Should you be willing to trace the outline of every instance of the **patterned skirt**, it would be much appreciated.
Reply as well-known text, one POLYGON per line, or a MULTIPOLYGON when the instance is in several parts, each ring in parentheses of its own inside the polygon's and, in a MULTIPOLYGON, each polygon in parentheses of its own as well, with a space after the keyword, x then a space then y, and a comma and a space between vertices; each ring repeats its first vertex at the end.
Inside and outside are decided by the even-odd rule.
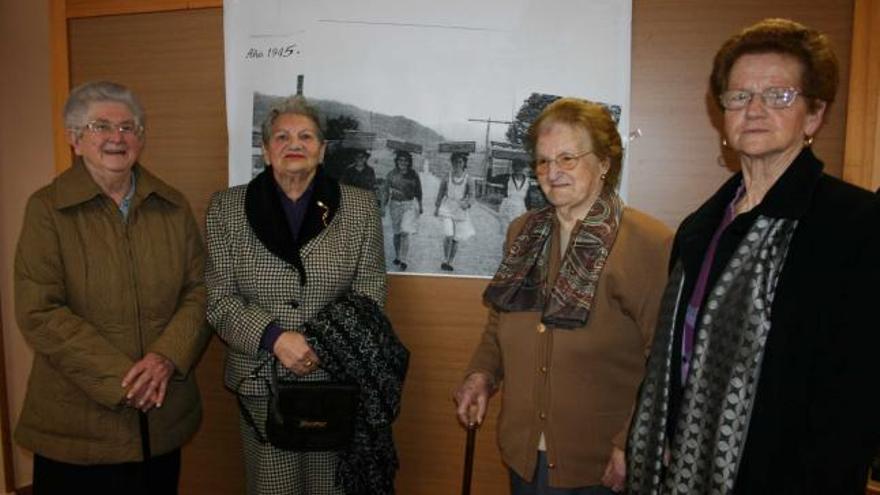
MULTIPOLYGON (((344 495, 342 488, 335 486, 335 475, 338 461, 336 452, 293 452, 276 448, 268 443, 263 444, 259 441, 252 428, 240 415, 240 428, 243 444, 248 495, 344 495)), ((264 435, 268 397, 252 396, 241 396, 244 405, 251 413, 256 424, 264 435)))

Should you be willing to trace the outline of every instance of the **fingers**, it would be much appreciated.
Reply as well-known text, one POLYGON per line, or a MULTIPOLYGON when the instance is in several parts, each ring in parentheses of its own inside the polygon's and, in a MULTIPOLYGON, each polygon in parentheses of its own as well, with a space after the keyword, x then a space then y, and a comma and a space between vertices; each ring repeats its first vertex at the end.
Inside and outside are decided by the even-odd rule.
POLYGON ((167 389, 167 380, 160 383, 156 394, 154 400, 157 408, 161 408, 164 401, 167 389))
POLYGON ((483 373, 473 373, 466 378, 464 382, 455 393, 453 397, 457 405, 456 412, 458 419, 463 426, 478 425, 482 424, 487 409, 489 394, 489 380, 483 373))
POLYGON ((302 376, 306 375, 318 369, 319 365, 319 361, 316 355, 312 352, 303 359, 297 361, 295 365, 292 369, 297 375, 302 376))
POLYGON ((614 447, 601 480, 602 484, 608 487, 615 492, 622 492, 625 486, 626 470, 625 454, 620 448, 614 447))
POLYGON ((478 425, 481 425, 484 419, 487 410, 488 400, 488 393, 484 394, 478 394, 476 398, 476 402, 475 407, 471 407, 469 410, 471 423, 474 423, 478 425))
POLYGON ((469 412, 471 397, 469 394, 463 394, 460 389, 455 393, 454 399, 457 405, 456 414, 459 421, 463 426, 467 427, 470 421, 469 412))
POLYGON ((133 382, 136 378, 143 370, 143 364, 139 361, 133 365, 123 378, 121 384, 123 388, 127 388, 129 384, 133 382))
POLYGON ((318 357, 306 341, 303 335, 296 332, 284 332, 276 341, 273 347, 273 352, 283 366, 299 376, 305 375, 314 371, 319 367, 320 361, 318 357))
POLYGON ((126 405, 139 409, 145 412, 154 407, 160 407, 164 401, 167 390, 167 383, 173 373, 174 367, 173 363, 166 358, 154 353, 149 353, 135 363, 123 378, 122 385, 126 390, 126 405))

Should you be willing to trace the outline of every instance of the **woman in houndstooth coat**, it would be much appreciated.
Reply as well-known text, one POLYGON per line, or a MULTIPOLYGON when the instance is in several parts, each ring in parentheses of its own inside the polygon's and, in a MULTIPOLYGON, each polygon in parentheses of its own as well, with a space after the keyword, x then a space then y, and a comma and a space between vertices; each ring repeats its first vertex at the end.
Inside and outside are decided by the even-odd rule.
POLYGON ((302 334, 304 326, 332 302, 350 291, 361 294, 383 306, 386 295, 382 230, 380 217, 372 193, 340 184, 323 174, 320 165, 325 147, 317 113, 300 96, 286 100, 270 112, 262 125, 263 153, 268 167, 248 184, 234 187, 213 196, 207 216, 208 264, 206 276, 209 296, 208 319, 227 346, 225 386, 239 395, 243 409, 240 424, 244 450, 248 494, 318 495, 344 493, 335 479, 338 460, 335 452, 290 452, 262 442, 269 391, 266 384, 272 366, 261 366, 274 356, 285 369, 282 378, 321 381, 331 380, 317 353, 302 334), (253 425, 243 417, 248 413, 253 416, 253 425))

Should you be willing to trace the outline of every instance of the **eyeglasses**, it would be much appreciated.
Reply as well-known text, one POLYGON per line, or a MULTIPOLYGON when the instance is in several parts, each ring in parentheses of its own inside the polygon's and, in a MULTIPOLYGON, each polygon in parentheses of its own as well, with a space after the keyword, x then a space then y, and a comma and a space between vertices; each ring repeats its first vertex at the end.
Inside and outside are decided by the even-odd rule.
POLYGON ((126 136, 130 135, 135 136, 140 136, 144 130, 143 126, 136 124, 133 122, 124 122, 119 124, 115 124, 104 120, 96 120, 87 123, 82 127, 95 134, 106 137, 118 131, 122 135, 126 136))
POLYGON ((592 149, 577 153, 561 153, 554 158, 546 158, 544 157, 538 158, 531 162, 531 166, 535 173, 539 175, 546 174, 549 170, 551 164, 555 163, 561 170, 572 170, 577 164, 579 159, 594 152, 592 149))
POLYGON ((759 92, 755 92, 747 90, 729 90, 721 94, 719 99, 721 106, 728 110, 737 110, 742 109, 749 105, 755 95, 759 94, 765 106, 775 109, 781 109, 790 107, 800 93, 798 89, 791 87, 771 87, 759 92))

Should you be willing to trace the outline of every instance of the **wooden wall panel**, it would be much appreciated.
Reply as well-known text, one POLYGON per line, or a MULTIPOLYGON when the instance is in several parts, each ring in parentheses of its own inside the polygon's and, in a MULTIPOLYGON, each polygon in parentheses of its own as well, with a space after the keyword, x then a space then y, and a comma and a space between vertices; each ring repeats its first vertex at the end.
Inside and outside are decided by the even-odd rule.
POLYGON ((222 8, 223 0, 127 0, 123 1, 115 0, 60 0, 67 4, 69 17, 74 18, 154 12, 163 12, 211 7, 222 8))
MULTIPOLYGON (((397 485, 399 494, 451 494, 460 492, 464 454, 465 432, 455 420, 452 393, 463 377, 462 372, 478 342, 488 312, 480 302, 487 280, 392 276, 390 280, 387 311, 402 340, 411 352, 409 372, 405 388, 401 415, 395 427, 395 439, 399 450, 401 466, 397 485)), ((472 485, 474 494, 506 494, 508 482, 506 471, 501 463, 495 436, 495 423, 501 399, 495 396, 490 402, 488 418, 478 432, 472 485)))
POLYGON ((875 34, 880 28, 880 2, 872 0, 856 0, 853 31, 852 50, 852 68, 849 88, 850 96, 848 111, 846 138, 847 142, 844 175, 845 180, 875 191, 880 185, 880 105, 880 39, 875 34))

